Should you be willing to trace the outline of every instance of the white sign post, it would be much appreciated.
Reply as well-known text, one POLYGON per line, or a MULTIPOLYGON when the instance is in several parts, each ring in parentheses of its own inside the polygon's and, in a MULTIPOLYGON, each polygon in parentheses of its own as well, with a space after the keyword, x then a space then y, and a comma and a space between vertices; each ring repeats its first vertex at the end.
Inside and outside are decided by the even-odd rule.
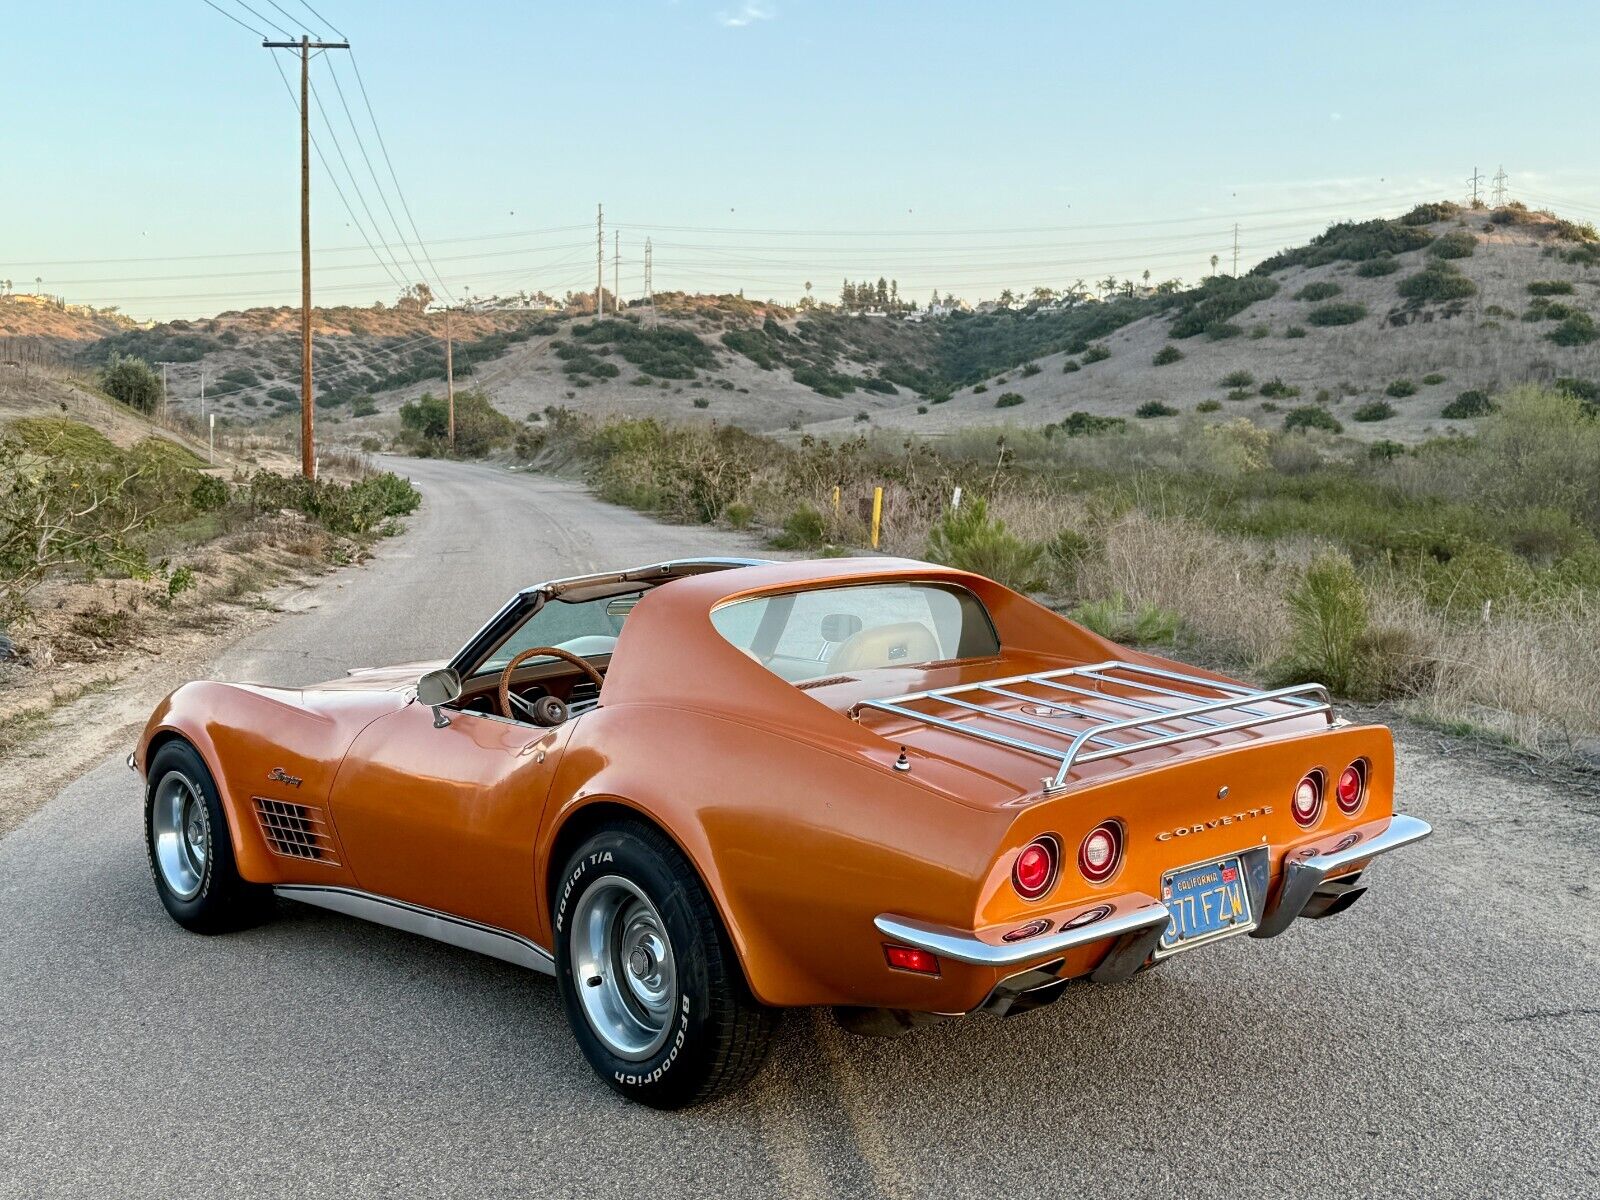
POLYGON ((211 413, 208 420, 209 434, 208 464, 214 465, 215 422, 215 413, 211 413))

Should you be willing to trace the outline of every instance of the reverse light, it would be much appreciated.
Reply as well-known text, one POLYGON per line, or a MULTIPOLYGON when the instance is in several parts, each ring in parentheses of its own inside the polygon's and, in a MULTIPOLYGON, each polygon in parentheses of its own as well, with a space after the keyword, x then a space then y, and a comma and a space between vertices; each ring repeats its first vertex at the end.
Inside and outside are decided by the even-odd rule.
POLYGON ((1081 874, 1091 883, 1101 883, 1110 878, 1119 869, 1123 846, 1122 826, 1116 821, 1107 821, 1096 827, 1084 838, 1078 853, 1078 863, 1081 874))
POLYGON ((1044 835, 1031 842, 1020 851, 1014 863, 1012 877, 1015 890, 1026 900, 1037 900, 1047 892, 1055 881, 1059 864, 1059 843, 1053 835, 1044 835))
POLYGON ((900 945, 885 943, 884 950, 887 963, 893 969, 929 975, 937 975, 941 972, 938 958, 928 950, 900 945))
POLYGON ((1321 813, 1323 796, 1323 778, 1320 771, 1313 771, 1304 776, 1296 786, 1291 803, 1291 811, 1296 822, 1305 828, 1315 824, 1321 813))
POLYGON ((1341 811, 1347 814, 1354 814, 1361 806, 1365 798, 1366 778, 1366 761, 1358 759, 1345 768, 1338 779, 1335 791, 1336 802, 1341 811))

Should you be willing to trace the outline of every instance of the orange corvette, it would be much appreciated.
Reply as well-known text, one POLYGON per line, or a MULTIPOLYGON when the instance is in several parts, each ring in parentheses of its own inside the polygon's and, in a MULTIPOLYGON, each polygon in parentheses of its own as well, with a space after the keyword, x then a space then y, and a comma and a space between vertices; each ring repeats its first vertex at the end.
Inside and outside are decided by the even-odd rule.
POLYGON ((1428 835, 1427 824, 1396 812, 1390 732, 1337 720, 1320 685, 1262 691, 1113 644, 991 580, 953 569, 884 558, 775 563, 712 558, 549 582, 520 592, 447 662, 367 671, 306 689, 191 682, 157 706, 130 762, 145 778, 147 847, 158 894, 175 921, 201 933, 237 928, 266 914, 275 896, 334 909, 555 974, 577 1042, 598 1074, 623 1095, 663 1108, 694 1103, 744 1081, 758 1068, 779 1008, 828 1004, 854 1032, 893 1033, 938 1016, 1019 1013, 1055 999, 1073 980, 1116 981, 1223 937, 1274 937, 1299 918, 1335 915, 1361 897, 1370 860, 1428 835))

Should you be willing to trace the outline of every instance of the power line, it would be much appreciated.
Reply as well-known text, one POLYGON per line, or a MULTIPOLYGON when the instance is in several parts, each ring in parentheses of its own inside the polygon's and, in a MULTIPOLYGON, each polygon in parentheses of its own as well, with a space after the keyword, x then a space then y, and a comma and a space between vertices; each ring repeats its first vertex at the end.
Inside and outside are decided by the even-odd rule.
POLYGON ((267 35, 260 30, 253 27, 209 0, 202 0, 207 6, 231 21, 264 40, 267 35))
POLYGON ((243 0, 234 0, 241 8, 250 13, 259 20, 275 29, 286 37, 292 38, 293 34, 259 12, 243 0))
POLYGON ((339 37, 344 40, 348 40, 340 29, 334 26, 317 12, 311 5, 304 0, 300 0, 301 6, 305 8, 319 21, 327 25, 339 37))

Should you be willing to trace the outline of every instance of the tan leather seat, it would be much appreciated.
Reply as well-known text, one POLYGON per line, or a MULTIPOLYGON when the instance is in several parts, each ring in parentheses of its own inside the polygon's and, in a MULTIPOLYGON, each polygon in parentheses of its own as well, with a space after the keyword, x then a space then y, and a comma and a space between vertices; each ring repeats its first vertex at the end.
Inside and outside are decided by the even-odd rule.
POLYGON ((939 644, 933 632, 921 622, 909 621, 862 630, 842 643, 829 660, 829 672, 864 670, 937 660, 940 656, 939 644))

